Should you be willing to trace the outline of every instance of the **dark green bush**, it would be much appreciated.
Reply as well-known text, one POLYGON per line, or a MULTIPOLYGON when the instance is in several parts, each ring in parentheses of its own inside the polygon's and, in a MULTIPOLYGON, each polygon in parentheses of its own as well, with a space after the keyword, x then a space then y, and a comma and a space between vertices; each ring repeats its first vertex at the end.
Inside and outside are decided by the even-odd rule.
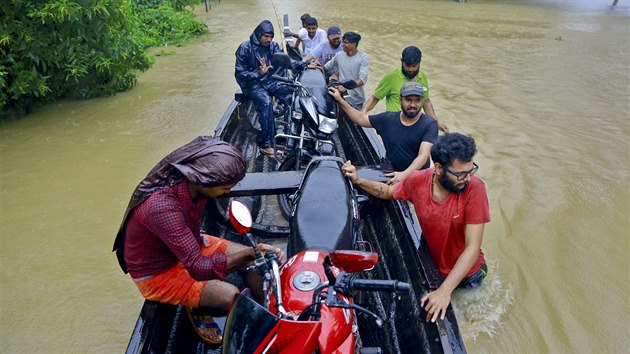
POLYGON ((136 82, 136 74, 149 68, 152 61, 145 51, 147 47, 169 43, 178 44, 197 34, 207 33, 205 26, 194 19, 194 15, 186 8, 197 4, 197 0, 174 0, 168 1, 132 0, 5 0, 0 8, 0 117, 20 115, 28 112, 36 105, 63 97, 86 98, 111 94, 131 88, 136 82))

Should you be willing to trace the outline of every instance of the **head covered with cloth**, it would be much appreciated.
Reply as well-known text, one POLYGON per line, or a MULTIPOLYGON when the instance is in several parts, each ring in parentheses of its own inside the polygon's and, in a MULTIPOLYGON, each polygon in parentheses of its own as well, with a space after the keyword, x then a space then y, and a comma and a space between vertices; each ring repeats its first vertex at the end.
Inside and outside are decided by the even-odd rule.
POLYGON ((124 258, 124 249, 125 227, 129 217, 134 209, 158 190, 170 187, 185 179, 190 183, 206 187, 222 186, 235 184, 245 177, 246 163, 240 151, 226 142, 206 136, 199 136, 189 143, 175 150, 159 162, 138 185, 135 189, 126 211, 115 241, 113 251, 117 252, 118 261, 123 271, 127 272, 127 267, 124 258))

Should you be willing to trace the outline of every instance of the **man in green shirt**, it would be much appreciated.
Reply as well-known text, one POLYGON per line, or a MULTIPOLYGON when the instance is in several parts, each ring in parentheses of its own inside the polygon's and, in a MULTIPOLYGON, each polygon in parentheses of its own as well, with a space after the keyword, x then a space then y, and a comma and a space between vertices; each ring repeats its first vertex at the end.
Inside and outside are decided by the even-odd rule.
MULTIPOLYGON (((401 67, 386 74, 380 82, 374 93, 365 103, 362 112, 367 114, 370 110, 374 108, 379 101, 384 98, 386 99, 386 111, 391 112, 400 111, 400 100, 399 96, 400 90, 405 83, 415 81, 422 85, 424 92, 424 98, 422 106, 425 113, 437 120, 429 94, 429 85, 425 74, 420 70, 421 58, 422 54, 419 48, 412 46, 403 49, 401 61, 401 67)), ((443 132, 448 132, 448 127, 444 124, 438 121, 439 129, 443 132)))

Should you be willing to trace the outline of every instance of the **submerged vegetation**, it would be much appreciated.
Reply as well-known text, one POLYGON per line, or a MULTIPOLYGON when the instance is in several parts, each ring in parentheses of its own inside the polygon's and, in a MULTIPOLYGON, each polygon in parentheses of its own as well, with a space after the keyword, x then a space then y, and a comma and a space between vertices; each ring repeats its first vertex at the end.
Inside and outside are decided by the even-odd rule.
POLYGON ((195 19, 192 9, 199 4, 198 0, 8 0, 0 8, 0 111, 0 118, 20 116, 31 111, 34 106, 60 98, 88 98, 112 94, 129 89, 136 84, 137 74, 150 68, 153 59, 145 53, 147 47, 171 44, 180 44, 193 37, 207 33, 206 25, 195 19))

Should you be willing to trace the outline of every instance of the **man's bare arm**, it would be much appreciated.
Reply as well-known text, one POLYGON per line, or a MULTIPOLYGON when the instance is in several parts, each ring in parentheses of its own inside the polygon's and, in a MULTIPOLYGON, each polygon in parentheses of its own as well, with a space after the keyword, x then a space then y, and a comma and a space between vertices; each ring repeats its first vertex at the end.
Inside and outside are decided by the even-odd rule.
POLYGON ((347 161, 342 167, 342 170, 345 176, 346 176, 356 185, 360 187, 368 193, 373 196, 382 199, 390 200, 393 199, 393 188, 385 183, 368 180, 359 177, 356 173, 356 168, 351 163, 351 161, 347 161))
POLYGON ((366 114, 373 109, 380 100, 376 97, 373 94, 364 104, 363 108, 361 112, 365 114, 366 114))
POLYGON ((360 111, 359 111, 342 98, 340 93, 338 89, 334 88, 329 88, 329 93, 338 103, 342 108, 351 121, 360 126, 365 127, 371 128, 372 126, 369 120, 368 115, 360 111))
POLYGON ((439 130, 445 133, 448 133, 448 126, 445 124, 440 122, 435 112, 430 98, 426 98, 423 103, 423 107, 424 113, 434 118, 438 123, 439 130))

